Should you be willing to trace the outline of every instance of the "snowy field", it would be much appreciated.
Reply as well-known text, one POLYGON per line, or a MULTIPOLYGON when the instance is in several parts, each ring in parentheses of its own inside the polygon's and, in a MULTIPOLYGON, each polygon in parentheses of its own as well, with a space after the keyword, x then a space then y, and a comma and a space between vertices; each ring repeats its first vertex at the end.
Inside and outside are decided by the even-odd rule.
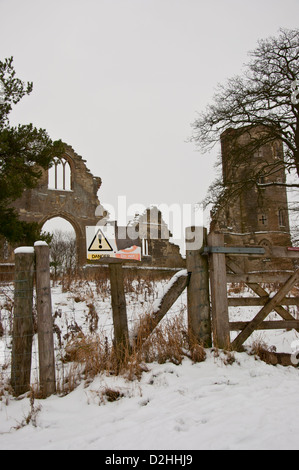
MULTIPOLYGON (((235 353, 231 355, 221 351, 206 350, 207 356, 205 362, 193 363, 187 356, 179 366, 169 362, 162 364, 148 363, 139 380, 128 380, 123 376, 99 374, 92 380, 84 380, 71 392, 64 396, 55 395, 43 400, 35 399, 33 403, 27 396, 17 400, 4 390, 0 399, 0 449, 55 449, 146 450, 255 449, 299 449, 299 369, 292 367, 272 366, 247 353, 235 353), (109 401, 108 389, 117 393, 117 400, 109 401)), ((61 343, 73 331, 81 328, 84 332, 100 329, 112 337, 112 316, 108 291, 102 284, 101 289, 93 283, 82 283, 79 287, 63 293, 60 285, 53 287, 52 298, 55 323, 61 332, 55 336, 56 360, 60 355, 59 336, 61 343)), ((165 284, 143 286, 139 283, 127 297, 129 328, 133 326, 140 315, 146 312, 156 301, 158 292, 164 291, 165 284)), ((296 331, 258 331, 252 340, 257 338, 281 352, 292 352, 292 346, 299 338, 296 331)), ((0 341, 1 381, 9 370, 8 359, 10 351, 8 341, 4 333, 0 341)), ((6 294, 0 297, 2 326, 8 329, 9 289, 8 285, 6 294)), ((250 319, 256 309, 234 308, 231 312, 232 321, 250 319)), ((186 314, 186 294, 183 294, 167 315, 186 314)), ((33 356, 33 369, 36 360, 33 356)))

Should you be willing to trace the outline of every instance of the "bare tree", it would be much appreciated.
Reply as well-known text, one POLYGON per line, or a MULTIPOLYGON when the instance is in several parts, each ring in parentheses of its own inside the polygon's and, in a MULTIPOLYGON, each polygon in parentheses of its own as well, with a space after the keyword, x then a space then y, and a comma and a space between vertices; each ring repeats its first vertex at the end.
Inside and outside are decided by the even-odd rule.
POLYGON ((225 131, 230 143, 230 168, 237 168, 241 165, 246 166, 246 159, 250 159, 252 164, 252 155, 262 147, 268 144, 273 145, 278 139, 283 142, 284 152, 273 162, 266 161, 255 166, 251 164, 250 171, 243 172, 244 178, 240 177, 240 171, 238 182, 234 178, 234 172, 231 171, 232 178, 227 178, 224 182, 221 176, 211 187, 205 204, 213 203, 217 210, 225 206, 227 202, 243 191, 254 186, 277 185, 295 188, 299 188, 299 98, 299 54, 299 29, 290 30, 281 28, 278 36, 259 41, 257 48, 249 53, 250 61, 245 65, 243 75, 230 78, 225 85, 218 85, 213 104, 209 105, 205 111, 200 114, 193 124, 193 134, 191 139, 204 152, 209 151, 218 141, 225 131), (271 177, 283 168, 296 176, 291 183, 287 180, 279 181, 271 177), (252 138, 246 140, 240 138, 244 133, 244 128, 248 128, 252 138), (256 128, 262 129, 262 132, 250 132, 256 128))
POLYGON ((55 280, 58 275, 66 273, 72 273, 76 269, 77 263, 77 248, 76 239, 75 235, 71 232, 64 232, 60 230, 55 230, 52 239, 50 243, 50 263, 53 269, 55 280))

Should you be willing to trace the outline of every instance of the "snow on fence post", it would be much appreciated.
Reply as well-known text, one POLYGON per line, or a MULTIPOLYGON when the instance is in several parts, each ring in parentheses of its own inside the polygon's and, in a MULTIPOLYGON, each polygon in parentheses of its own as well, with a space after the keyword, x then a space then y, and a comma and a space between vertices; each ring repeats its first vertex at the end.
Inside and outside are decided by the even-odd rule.
POLYGON ((187 288, 188 322, 188 328, 190 337, 192 338, 204 347, 211 347, 211 323, 210 312, 209 289, 209 272, 207 256, 203 255, 204 247, 206 243, 207 231, 205 227, 186 227, 186 264, 189 277, 189 282, 187 288))
POLYGON ((36 293, 37 315, 38 342, 39 358, 40 391, 43 398, 50 396, 56 392, 55 363, 53 329, 52 308, 50 278, 49 247, 46 242, 39 241, 34 244, 36 259, 36 293))
POLYGON ((20 247, 15 250, 15 274, 14 297, 13 335, 12 348, 11 384, 16 397, 26 392, 30 389, 30 381, 32 353, 33 327, 33 316, 32 312, 33 302, 34 262, 34 247, 20 247))

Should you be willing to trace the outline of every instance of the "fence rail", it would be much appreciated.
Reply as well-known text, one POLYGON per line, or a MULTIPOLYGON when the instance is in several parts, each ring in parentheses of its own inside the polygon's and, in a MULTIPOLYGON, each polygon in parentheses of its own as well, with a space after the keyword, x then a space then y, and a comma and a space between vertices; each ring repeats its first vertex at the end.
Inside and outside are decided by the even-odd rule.
MULTIPOLYGON (((241 350, 244 343, 253 331, 263 329, 295 329, 299 332, 299 321, 288 310, 289 306, 299 307, 299 297, 297 291, 288 294, 299 282, 299 270, 284 272, 263 272, 245 273, 233 257, 240 255, 240 250, 224 250, 224 234, 211 232, 209 236, 204 228, 201 247, 186 250, 186 269, 180 270, 175 269, 173 275, 162 296, 155 302, 151 317, 152 322, 143 340, 152 332, 183 292, 187 289, 187 305, 188 335, 191 344, 198 343, 205 347, 215 346, 223 349, 230 348, 241 350), (255 318, 250 321, 229 321, 229 307, 245 307, 261 307, 255 318), (255 296, 243 297, 231 296, 227 286, 235 283, 245 283, 252 291, 255 296), (277 285, 277 292, 270 295, 265 288, 264 283, 271 283, 277 285), (272 310, 280 316, 281 320, 265 320, 272 310), (230 334, 233 330, 239 333, 231 343, 230 334)), ((0 357, 4 367, 8 369, 9 355, 11 350, 11 384, 16 395, 24 394, 34 383, 38 383, 41 396, 45 397, 55 393, 57 386, 57 362, 55 368, 55 357, 54 350, 58 351, 62 346, 62 336, 67 342, 75 333, 87 334, 74 318, 61 329, 55 324, 55 317, 61 315, 58 311, 52 312, 49 258, 49 247, 45 244, 38 243, 31 250, 17 251, 15 255, 14 288, 7 282, 3 281, 3 291, 7 304, 5 328, 12 334, 11 345, 7 337, 7 332, 1 331, 3 320, 0 313, 0 335, 5 336, 6 343, 3 352, 3 340, 0 351, 0 357)), ((109 264, 111 295, 112 319, 107 327, 114 332, 113 339, 114 346, 121 352, 129 345, 129 330, 126 303, 124 288, 124 264, 109 264)), ((283 256, 294 259, 299 259, 299 251, 282 247, 271 247, 264 256, 272 256, 276 259, 283 256)), ((194 228, 190 227, 186 229, 186 242, 192 239, 194 228)), ((93 311, 89 312, 90 325, 84 325, 92 333, 93 311)), ((7 266, 7 273, 11 273, 11 267, 7 266)), ((6 276, 2 268, 1 276, 6 276)))
MULTIPOLYGON (((118 313, 115 314, 115 303, 111 302, 113 316, 104 320, 99 320, 92 304, 88 303, 86 308, 80 309, 76 304, 70 309, 51 307, 51 292, 49 284, 49 263, 47 259, 45 265, 40 265, 39 261, 41 257, 37 251, 48 248, 36 246, 33 251, 17 252, 15 258, 14 282, 7 281, 7 273, 11 277, 10 265, 7 272, 2 269, 3 280, 1 284, 1 295, 4 299, 0 311, 0 331, 3 324, 0 346, 0 377, 6 388, 9 379, 15 395, 20 395, 33 388, 39 397, 45 397, 55 392, 55 380, 57 389, 61 394, 65 390, 69 390, 70 374, 73 368, 80 377, 80 364, 71 366, 68 356, 68 347, 82 338, 91 341, 105 340, 110 345, 114 344, 119 347, 123 337, 123 324, 117 329, 118 313), (40 313, 41 307, 45 310, 48 323, 47 327, 40 313), (54 342, 55 358, 56 364, 53 364, 53 347, 54 342), (34 261, 33 265, 27 261, 33 257, 34 261), (28 305, 24 310, 24 304, 27 300, 28 305), (43 363, 46 364, 43 375, 43 363)), ((127 319, 124 298, 122 299, 125 312, 123 319, 127 326, 126 331, 128 339, 128 330, 135 331, 140 323, 140 318, 136 318, 137 307, 140 307, 140 286, 143 285, 144 301, 153 302, 156 298, 156 294, 153 289, 155 275, 151 281, 137 283, 135 294, 129 294, 131 313, 135 317, 127 319)), ((97 287, 103 284, 105 298, 111 288, 112 298, 116 292, 119 303, 119 293, 125 286, 127 290, 135 286, 130 268, 124 271, 126 280, 122 279, 113 294, 113 277, 108 267, 98 283, 96 280, 99 273, 95 273, 95 294, 102 298, 101 290, 97 287), (106 284, 107 279, 109 288, 106 284)), ((170 273, 175 274, 179 269, 155 270, 163 273, 163 278, 168 278, 170 273)), ((90 276, 85 276, 82 271, 84 284, 90 289, 90 276)), ((143 278, 145 272, 151 272, 138 269, 137 273, 143 278)), ((112 266, 112 270, 122 270, 123 266, 112 266)), ((62 289, 68 288, 68 281, 62 289)), ((57 281, 52 281, 54 289, 57 281)), ((103 305, 107 311, 106 300, 103 305)), ((78 283, 77 289, 81 283, 82 277, 78 283)))
MULTIPOLYGON (((299 284, 299 270, 283 272, 244 273, 238 264, 232 260, 233 253, 226 254, 215 251, 209 254, 211 272, 210 277, 212 290, 214 294, 212 301, 212 315, 214 326, 214 341, 221 348, 230 347, 237 350, 241 350, 244 343, 255 330, 268 329, 295 329, 299 332, 299 323, 285 307, 299 305, 299 295, 288 295, 294 286, 299 284), (250 322, 229 322, 229 307, 244 307, 259 306, 263 307, 250 322), (229 297, 227 291, 227 282, 233 283, 244 282, 258 297, 229 297), (270 295, 262 285, 272 283, 279 286, 277 293, 270 295), (264 321, 271 311, 275 311, 283 319, 275 321, 264 321), (232 343, 230 340, 230 331, 240 331, 232 343)), ((273 247, 267 247, 263 256, 269 259, 281 259, 286 258, 299 259, 299 250, 291 247, 273 247)), ((224 246, 224 235, 220 233, 210 233, 209 242, 211 246, 224 246)))

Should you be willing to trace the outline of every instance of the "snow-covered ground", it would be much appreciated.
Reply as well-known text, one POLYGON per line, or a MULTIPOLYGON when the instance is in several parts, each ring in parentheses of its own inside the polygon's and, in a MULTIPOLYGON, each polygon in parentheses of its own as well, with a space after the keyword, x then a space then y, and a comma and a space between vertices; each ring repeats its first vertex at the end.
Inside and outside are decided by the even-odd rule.
MULTIPOLYGON (((299 415, 298 408, 299 386, 299 369, 293 367, 271 366, 246 353, 233 353, 233 358, 225 353, 206 350, 207 356, 204 362, 194 363, 186 356, 181 365, 150 363, 139 380, 131 381, 122 376, 98 375, 91 381, 82 381, 77 388, 65 396, 52 396, 44 400, 35 399, 33 403, 27 398, 15 399, 6 391, 0 399, 0 449, 53 449, 154 450, 241 449, 299 449, 299 415), (120 398, 110 403, 107 390, 117 392, 120 398)), ((103 287, 101 293, 93 283, 81 285, 79 293, 74 291, 62 293, 61 286, 53 287, 53 309, 56 313, 55 321, 61 332, 62 337, 72 331, 75 325, 88 331, 94 327, 90 319, 90 305, 94 305, 98 315, 98 328, 106 329, 107 335, 111 334, 112 320, 110 303, 103 287)), ((132 295, 127 296, 129 325, 133 325, 141 311, 143 314, 156 300, 156 290, 147 284, 145 291, 139 284, 132 295)), ((294 331, 273 331, 257 332, 256 336, 281 352, 292 352, 292 344, 299 339, 299 335, 294 331)), ((235 308, 231 313, 234 320, 244 320, 253 315, 254 309, 235 308)), ((186 296, 182 295, 167 315, 173 315, 180 311, 186 312, 186 296)), ((1 340, 0 357, 3 361, 6 344, 1 340)), ((5 310, 1 304, 1 317, 4 324, 5 310)))

